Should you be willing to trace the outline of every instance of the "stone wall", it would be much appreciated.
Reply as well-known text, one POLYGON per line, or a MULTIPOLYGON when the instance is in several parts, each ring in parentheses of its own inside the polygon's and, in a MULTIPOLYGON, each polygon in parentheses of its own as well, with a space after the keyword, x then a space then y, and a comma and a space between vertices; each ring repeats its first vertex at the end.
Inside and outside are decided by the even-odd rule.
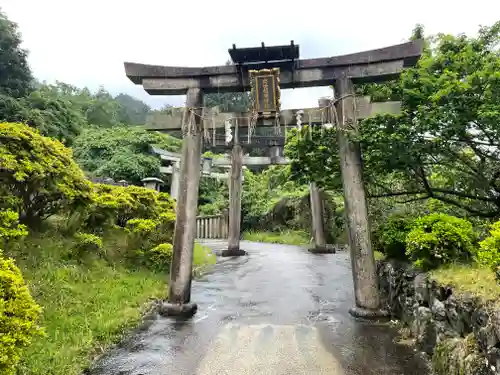
POLYGON ((439 285, 424 274, 417 272, 405 265, 388 262, 379 262, 377 269, 383 303, 393 318, 399 320, 402 330, 413 342, 416 349, 428 358, 436 375, 485 375, 500 374, 500 302, 498 308, 492 303, 482 303, 479 299, 469 295, 457 296, 451 287, 439 285))

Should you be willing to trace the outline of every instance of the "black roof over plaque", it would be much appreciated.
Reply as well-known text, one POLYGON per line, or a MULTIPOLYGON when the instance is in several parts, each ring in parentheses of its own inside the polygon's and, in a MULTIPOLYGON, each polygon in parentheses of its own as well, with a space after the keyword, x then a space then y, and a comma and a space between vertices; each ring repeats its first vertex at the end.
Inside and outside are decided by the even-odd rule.
POLYGON ((299 45, 295 45, 292 39, 290 45, 272 46, 265 46, 263 42, 262 42, 260 47, 240 48, 236 48, 236 44, 233 44, 233 48, 228 50, 228 51, 233 62, 238 65, 244 65, 280 61, 288 61, 297 60, 299 57, 299 45))

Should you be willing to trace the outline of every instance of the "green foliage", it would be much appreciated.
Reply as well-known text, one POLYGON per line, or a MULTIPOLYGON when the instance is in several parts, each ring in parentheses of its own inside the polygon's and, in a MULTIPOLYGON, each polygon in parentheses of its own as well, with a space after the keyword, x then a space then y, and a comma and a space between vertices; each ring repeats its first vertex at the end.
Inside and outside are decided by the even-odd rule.
MULTIPOLYGON (((87 88, 79 89, 73 86, 58 82, 54 85, 38 84, 35 90, 24 97, 16 98, 0 94, 0 120, 11 122, 20 122, 25 123, 39 130, 42 135, 48 136, 58 139, 66 145, 72 145, 75 139, 88 124, 93 124, 102 127, 111 127, 123 124, 143 124, 149 108, 143 103, 125 94, 121 94, 115 99, 105 90, 101 88, 93 95, 87 88), (142 122, 135 122, 142 119, 142 122)), ((117 157, 126 160, 122 155, 117 157)))
MULTIPOLYGON (((144 312, 154 298, 165 298, 166 274, 153 272, 142 267, 124 265, 121 258, 112 263, 104 259, 97 258, 90 262, 77 262, 67 258, 67 253, 75 247, 75 237, 63 237, 56 231, 29 235, 16 250, 12 250, 34 297, 42 308, 40 324, 45 330, 45 336, 36 338, 24 352, 18 368, 19 374, 81 375, 95 357, 108 349, 119 340, 131 329, 138 325, 144 312)), ((107 238, 103 238, 103 251, 107 254, 121 251, 107 238)))
POLYGON ((57 92, 49 85, 38 85, 38 87, 26 96, 19 98, 10 97, 5 95, 0 95, 0 120, 8 122, 18 122, 25 123, 39 130, 42 135, 56 138, 66 145, 71 145, 82 129, 87 123, 85 114, 66 96, 62 95, 57 92))
POLYGON ((142 236, 147 235, 155 231, 156 229, 157 222, 153 220, 149 219, 132 219, 127 221, 127 227, 130 231, 130 232, 139 236, 142 236))
POLYGON ((200 178, 199 197, 199 212, 203 215, 213 215, 220 214, 224 210, 228 208, 229 202, 229 190, 227 180, 219 180, 212 178, 200 178))
POLYGON ((124 227, 127 221, 133 217, 135 204, 132 197, 125 187, 100 184, 93 184, 94 192, 92 202, 86 209, 84 215, 79 212, 74 212, 74 215, 78 215, 78 218, 83 217, 85 221, 85 227, 97 231, 102 231, 114 225, 124 227))
POLYGON ((416 266, 425 270, 435 269, 442 265, 469 260, 474 251, 475 234, 471 223, 467 220, 444 214, 436 213, 416 219, 412 229, 406 237, 406 244, 407 254, 410 259, 416 266))
MULTIPOLYGON (((308 192, 308 187, 303 185, 299 185, 289 179, 290 174, 290 170, 289 166, 271 166, 259 173, 253 173, 249 170, 245 170, 245 178, 243 183, 242 206, 242 217, 247 220, 249 225, 254 225, 256 222, 273 213, 273 209, 278 202, 287 197, 297 197, 302 198, 308 192)), ((245 227, 245 220, 243 224, 245 227)))
POLYGON ((119 113, 121 109, 120 103, 114 100, 112 96, 101 86, 98 91, 92 96, 92 100, 86 111, 87 120, 89 124, 108 127, 119 125, 119 113))
POLYGON ((33 92, 25 98, 21 100, 21 105, 25 106, 24 118, 20 118, 19 115, 14 118, 6 120, 15 121, 22 121, 39 130, 42 135, 51 137, 59 140, 66 145, 71 145, 82 129, 87 123, 84 116, 77 108, 73 107, 71 102, 64 97, 51 95, 47 87, 43 86, 41 88, 33 92))
POLYGON ((75 158, 84 170, 96 176, 110 177, 117 181, 124 179, 130 183, 141 184, 141 180, 146 177, 160 177, 159 171, 160 163, 159 158, 151 153, 149 145, 155 145, 165 150, 178 152, 180 147, 180 141, 167 135, 155 132, 148 132, 144 128, 134 127, 121 127, 108 128, 90 127, 86 128, 76 140, 73 146, 75 158))
POLYGON ((81 258, 87 255, 99 255, 103 248, 103 243, 101 238, 95 235, 90 233, 79 232, 75 234, 75 244, 73 250, 73 255, 77 258, 81 258))
POLYGON ((194 272, 200 272, 196 270, 203 269, 207 267, 216 263, 216 257, 213 253, 211 249, 205 246, 200 245, 199 243, 195 243, 194 245, 193 260, 194 272))
POLYGON ((128 239, 126 245, 127 249, 132 251, 151 248, 161 243, 171 242, 175 221, 175 203, 168 194, 141 187, 131 186, 125 187, 100 184, 94 184, 93 201, 84 212, 76 212, 72 214, 81 220, 81 226, 87 230, 96 233, 104 234, 111 229, 126 229, 128 239))
POLYGON ((249 92, 241 93, 210 93, 205 96, 205 107, 219 107, 220 112, 244 112, 248 111, 251 105, 251 100, 249 92))
POLYGON ((407 260, 406 251, 406 237, 413 227, 414 219, 405 212, 402 213, 398 212, 388 216, 387 220, 379 227, 373 238, 376 250, 386 255, 387 258, 392 259, 407 260))
POLYGON ((302 245, 306 245, 310 243, 310 236, 307 232, 295 230, 295 231, 288 230, 288 231, 277 232, 261 231, 252 231, 243 233, 243 239, 247 241, 269 243, 291 245, 301 246, 302 245))
POLYGON ((161 272, 169 272, 173 254, 173 248, 172 244, 168 243, 163 243, 158 245, 151 249, 145 250, 140 250, 139 254, 142 258, 143 263, 149 268, 161 272))
POLYGON ((145 122, 135 122, 146 115, 149 109, 144 103, 125 94, 120 94, 115 98, 101 86, 94 94, 87 88, 81 89, 71 85, 60 82, 56 82, 56 84, 51 85, 45 84, 41 85, 45 94, 71 103, 71 107, 82 115, 87 123, 103 127, 110 127, 122 124, 129 125, 135 125, 142 124, 145 122))
POLYGON ((151 110, 149 106, 143 102, 130 96, 131 95, 123 94, 116 95, 115 99, 121 106, 118 115, 118 121, 123 124, 132 125, 142 125, 146 123, 147 116, 151 110))
MULTIPOLYGON (((443 35, 427 39, 424 54, 415 68, 405 70, 398 82, 381 85, 373 84, 356 87, 357 94, 372 95, 376 100, 397 99, 402 100, 402 112, 398 115, 380 115, 361 121, 359 138, 363 153, 364 175, 370 197, 396 196, 406 200, 433 198, 467 211, 473 215, 490 218, 500 215, 499 191, 500 158, 497 152, 498 147, 500 114, 500 52, 497 45, 500 38, 500 22, 488 27, 483 27, 475 37, 443 35)), ((296 177, 303 171, 306 178, 326 188, 337 189, 339 185, 339 165, 333 128, 330 136, 294 137, 287 141, 287 154, 298 172, 291 175, 296 177)), ((417 25, 412 38, 423 35, 423 28, 417 25)))
POLYGON ((17 99, 10 97, 0 95, 0 119, 9 122, 16 122, 25 123, 39 130, 40 134, 58 139, 66 145, 71 145, 76 136, 80 133, 81 129, 86 123, 84 116, 79 112, 67 101, 62 98, 48 95, 43 88, 32 92, 27 97, 17 99))
MULTIPOLYGON (((126 230, 127 236, 127 248, 131 251, 136 251, 136 253, 129 254, 129 259, 136 262, 135 256, 139 256, 140 259, 146 252, 146 259, 150 258, 147 253, 157 246, 163 243, 170 243, 172 239, 174 225, 174 221, 170 221, 166 220, 162 221, 149 219, 132 219, 127 222, 126 230)), ((146 265, 150 264, 149 259, 148 261, 146 265)))
POLYGON ((363 122, 361 140, 366 151, 364 160, 371 173, 385 174, 388 170, 399 172, 403 186, 399 192, 422 197, 432 197, 465 209, 473 214, 488 217, 496 216, 499 212, 497 196, 497 175, 500 165, 496 151, 498 131, 497 123, 500 119, 499 97, 500 93, 500 55, 496 46, 499 39, 500 22, 489 28, 482 28, 477 37, 440 35, 436 38, 434 47, 427 49, 416 68, 404 72, 401 80, 403 107, 402 114, 397 116, 378 116, 363 122))
POLYGON ((133 261, 136 256, 142 257, 142 250, 147 250, 156 245, 155 241, 157 233, 159 233, 158 222, 150 219, 132 219, 127 222, 126 233, 128 233, 127 240, 127 249, 132 250, 137 252, 129 255, 129 260, 133 261))
MULTIPOLYGON (((0 95, 5 95, 17 98, 27 95, 31 91, 32 75, 27 60, 27 52, 21 48, 21 38, 17 24, 9 20, 4 13, 0 12, 0 95)), ((2 120, 2 113, 0 108, 0 120, 2 120)))
POLYGON ((497 221, 491 226, 490 231, 490 236, 479 242, 479 248, 476 252, 474 257, 477 263, 483 266, 496 270, 500 265, 500 221, 497 221))
POLYGON ((11 208, 18 212, 22 222, 33 228, 42 220, 56 213, 60 213, 64 210, 84 205, 89 202, 91 189, 90 184, 85 178, 82 171, 73 160, 71 151, 65 147, 58 141, 42 136, 27 125, 12 123, 0 123, 0 208, 11 208))
POLYGON ((25 225, 19 224, 19 215, 15 212, 9 209, 0 211, 0 244, 4 244, 4 249, 8 242, 14 240, 22 238, 28 235, 28 232, 25 225))
POLYGON ((327 129, 315 127, 311 127, 304 125, 301 130, 293 129, 287 133, 287 142, 285 148, 285 155, 291 159, 290 170, 291 172, 290 177, 299 183, 304 184, 311 182, 315 182, 320 186, 326 189, 337 190, 342 189, 342 183, 340 171, 340 163, 338 154, 337 137, 335 128, 327 129))
POLYGON ((42 332, 37 325, 37 320, 40 313, 40 308, 33 299, 25 283, 20 270, 15 264, 13 259, 4 259, 0 250, 0 333, 0 373, 3 375, 14 375, 16 367, 21 358, 22 350, 31 344, 33 337, 42 332))

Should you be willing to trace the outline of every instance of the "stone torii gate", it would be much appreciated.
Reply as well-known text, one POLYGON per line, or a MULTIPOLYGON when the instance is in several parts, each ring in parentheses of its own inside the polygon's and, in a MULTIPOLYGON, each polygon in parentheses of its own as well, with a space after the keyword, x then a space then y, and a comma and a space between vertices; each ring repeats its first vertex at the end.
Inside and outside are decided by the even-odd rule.
MULTIPOLYGON (((351 142, 344 132, 357 129, 357 118, 353 84, 365 82, 379 82, 397 78, 405 67, 413 66, 420 57, 423 44, 421 40, 379 49, 346 55, 315 59, 299 59, 299 46, 292 43, 288 46, 262 47, 238 49, 234 46, 229 51, 235 65, 196 68, 192 67, 175 67, 125 63, 126 76, 134 83, 141 85, 151 95, 186 95, 186 108, 183 114, 183 141, 179 191, 173 245, 174 249, 168 303, 164 303, 163 312, 170 315, 188 315, 196 313, 197 305, 191 302, 192 263, 195 234, 195 227, 203 128, 203 93, 239 92, 252 90, 254 94, 254 108, 261 126, 272 126, 279 115, 279 89, 334 85, 336 99, 335 106, 341 165, 343 180, 356 306, 350 310, 354 316, 373 317, 385 315, 380 309, 375 264, 370 235, 366 199, 362 176, 361 152, 358 144, 351 142), (259 78, 259 88, 255 98, 254 86, 259 78)), ((241 162, 240 167, 230 171, 236 181, 241 179, 241 162)), ((241 161, 241 147, 233 147, 233 158, 241 161)))
MULTIPOLYGON (((182 155, 152 146, 151 147, 152 152, 160 157, 161 160, 167 161, 172 165, 166 166, 160 166, 160 174, 171 174, 170 196, 177 201, 180 181, 180 164, 182 155)), ((230 177, 228 173, 220 173, 211 171, 211 158, 203 158, 201 166, 201 176, 204 177, 213 178, 221 180, 226 180, 230 177)))

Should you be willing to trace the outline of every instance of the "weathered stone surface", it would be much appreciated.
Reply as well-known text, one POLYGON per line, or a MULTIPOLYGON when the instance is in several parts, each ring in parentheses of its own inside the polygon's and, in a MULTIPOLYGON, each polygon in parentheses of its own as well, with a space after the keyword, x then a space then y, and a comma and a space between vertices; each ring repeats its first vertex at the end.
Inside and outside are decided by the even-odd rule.
POLYGON ((418 303, 423 306, 429 306, 430 297, 429 290, 428 282, 427 278, 425 274, 417 274, 415 277, 413 284, 414 284, 415 292, 415 298, 418 303))
POLYGON ((487 352, 497 345, 499 342, 494 328, 492 324, 489 324, 484 327, 480 328, 475 334, 476 335, 479 346, 482 351, 487 352))
MULTIPOLYGON (((325 86, 338 79, 349 77, 357 82, 378 82, 398 77, 404 67, 413 66, 421 55, 423 47, 422 39, 384 48, 347 55, 315 59, 304 59, 296 61, 293 69, 282 68, 280 72, 280 85, 281 89, 302 87, 325 86)), ((126 62, 125 69, 127 77, 136 84, 142 84, 144 89, 152 95, 172 95, 183 94, 190 88, 202 89, 205 93, 214 92, 232 92, 250 89, 250 81, 248 72, 239 72, 237 67, 233 65, 206 67, 179 67, 150 65, 126 62)))
POLYGON ((426 307, 421 306, 417 308, 415 316, 412 332, 416 340, 416 347, 427 354, 432 354, 437 340, 437 328, 434 320, 432 316, 432 311, 426 307))
POLYGON ((416 272, 407 266, 393 262, 378 262, 377 269, 381 299, 384 307, 391 314, 391 318, 400 320, 402 325, 407 327, 418 351, 425 353, 431 359, 431 363, 436 375, 475 375, 500 374, 500 308, 482 303, 479 299, 469 295, 454 296, 452 287, 440 285, 423 274, 416 272))
POLYGON ((237 248, 238 249, 233 248, 229 248, 224 250, 223 249, 220 253, 220 256, 223 257, 229 257, 242 256, 247 255, 247 252, 241 249, 237 248))
POLYGON ((318 246, 308 249, 308 251, 314 254, 335 254, 336 252, 336 251, 335 247, 330 247, 326 245, 324 246, 318 246))
POLYGON ((440 321, 446 321, 447 319, 445 304, 437 299, 434 299, 432 305, 431 309, 433 314, 434 319, 440 321))
POLYGON ((349 312, 353 317, 366 320, 385 320, 389 318, 390 316, 389 312, 385 310, 381 309, 371 310, 373 309, 367 309, 355 306, 349 309, 349 312))
POLYGON ((172 303, 164 302, 158 306, 158 313, 163 316, 178 317, 185 318, 189 318, 196 314, 197 310, 197 304, 195 303, 176 304, 172 303))

